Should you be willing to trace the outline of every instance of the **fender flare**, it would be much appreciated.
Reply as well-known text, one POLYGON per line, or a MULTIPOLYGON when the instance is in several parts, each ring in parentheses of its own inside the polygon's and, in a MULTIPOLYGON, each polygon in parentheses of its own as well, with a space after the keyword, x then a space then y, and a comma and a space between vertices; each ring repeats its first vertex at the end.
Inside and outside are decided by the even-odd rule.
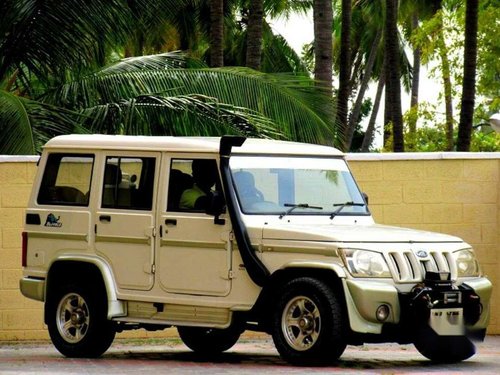
MULTIPOLYGON (((119 300, 116 293, 116 284, 111 268, 107 262, 100 258, 92 256, 66 254, 58 257, 51 264, 47 276, 49 276, 52 268, 55 264, 62 262, 69 262, 90 264, 96 267, 100 274, 103 280, 108 303, 108 309, 107 318, 110 319, 117 317, 125 316, 127 311, 125 303, 119 300)), ((47 300, 47 287, 45 293, 45 300, 47 300)))
POLYGON ((340 278, 346 278, 346 274, 344 268, 338 264, 321 262, 319 261, 292 261, 282 265, 279 270, 283 270, 296 268, 309 269, 314 269, 329 270, 333 272, 340 278))

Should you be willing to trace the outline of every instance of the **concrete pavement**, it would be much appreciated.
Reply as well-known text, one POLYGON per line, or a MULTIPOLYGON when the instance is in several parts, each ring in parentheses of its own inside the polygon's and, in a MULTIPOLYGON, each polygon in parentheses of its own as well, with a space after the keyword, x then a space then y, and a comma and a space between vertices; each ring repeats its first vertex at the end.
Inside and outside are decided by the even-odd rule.
POLYGON ((451 365, 433 364, 418 353, 413 345, 375 344, 358 347, 349 346, 336 366, 311 368, 290 366, 279 358, 271 339, 263 338, 242 339, 229 351, 215 358, 203 358, 190 351, 177 339, 116 340, 111 348, 100 359, 71 359, 61 356, 50 343, 0 343, 0 374, 149 374, 165 373, 180 374, 197 374, 201 373, 218 374, 263 374, 272 373, 301 374, 305 373, 324 374, 331 372, 353 374, 443 373, 500 374, 500 336, 488 336, 484 343, 477 343, 477 354, 468 360, 460 363, 451 365))

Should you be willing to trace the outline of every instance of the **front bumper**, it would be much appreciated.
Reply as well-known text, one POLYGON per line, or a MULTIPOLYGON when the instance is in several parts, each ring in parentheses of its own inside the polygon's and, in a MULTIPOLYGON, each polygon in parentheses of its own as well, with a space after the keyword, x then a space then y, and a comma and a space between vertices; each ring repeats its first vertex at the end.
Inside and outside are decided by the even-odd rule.
POLYGON ((490 300, 492 289, 492 283, 486 278, 473 278, 465 280, 460 286, 451 285, 441 286, 421 284, 410 293, 400 293, 394 285, 380 281, 370 280, 343 279, 347 310, 351 329, 353 333, 383 335, 389 331, 401 338, 396 341, 410 341, 409 337, 419 324, 427 324, 439 335, 461 335, 465 334, 473 336, 483 335, 488 324, 490 313, 490 300), (377 317, 377 311, 383 304, 389 308, 389 313, 386 319, 381 322, 377 317))

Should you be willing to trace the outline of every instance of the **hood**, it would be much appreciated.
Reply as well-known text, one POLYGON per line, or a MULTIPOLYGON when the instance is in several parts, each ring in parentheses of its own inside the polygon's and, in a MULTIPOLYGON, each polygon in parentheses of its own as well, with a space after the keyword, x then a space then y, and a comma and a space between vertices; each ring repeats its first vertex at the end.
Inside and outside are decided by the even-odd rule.
POLYGON ((370 225, 340 225, 336 224, 326 225, 322 225, 272 224, 270 223, 263 228, 263 239, 309 241, 324 241, 354 243, 410 243, 463 242, 460 238, 448 235, 432 232, 423 231, 404 228, 387 226, 374 224, 370 225))

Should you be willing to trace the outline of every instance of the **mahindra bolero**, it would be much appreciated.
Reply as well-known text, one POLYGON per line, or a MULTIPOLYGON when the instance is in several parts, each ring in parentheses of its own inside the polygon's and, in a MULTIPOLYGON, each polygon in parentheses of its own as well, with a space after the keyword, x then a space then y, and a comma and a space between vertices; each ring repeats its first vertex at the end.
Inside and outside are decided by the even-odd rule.
POLYGON ((107 351, 117 332, 141 328, 156 330, 176 326, 181 339, 192 351, 213 355, 231 348, 246 329, 270 334, 281 356, 291 364, 324 364, 339 359, 347 345, 382 342, 412 343, 426 357, 434 361, 457 362, 475 354, 474 340, 484 339, 489 318, 492 283, 483 275, 472 247, 457 237, 375 224, 369 210, 367 196, 361 193, 341 152, 332 147, 230 136, 218 138, 70 135, 53 138, 44 146, 26 214, 22 253, 23 275, 19 286, 26 297, 44 302, 44 317, 53 344, 66 357, 96 357, 107 351))

